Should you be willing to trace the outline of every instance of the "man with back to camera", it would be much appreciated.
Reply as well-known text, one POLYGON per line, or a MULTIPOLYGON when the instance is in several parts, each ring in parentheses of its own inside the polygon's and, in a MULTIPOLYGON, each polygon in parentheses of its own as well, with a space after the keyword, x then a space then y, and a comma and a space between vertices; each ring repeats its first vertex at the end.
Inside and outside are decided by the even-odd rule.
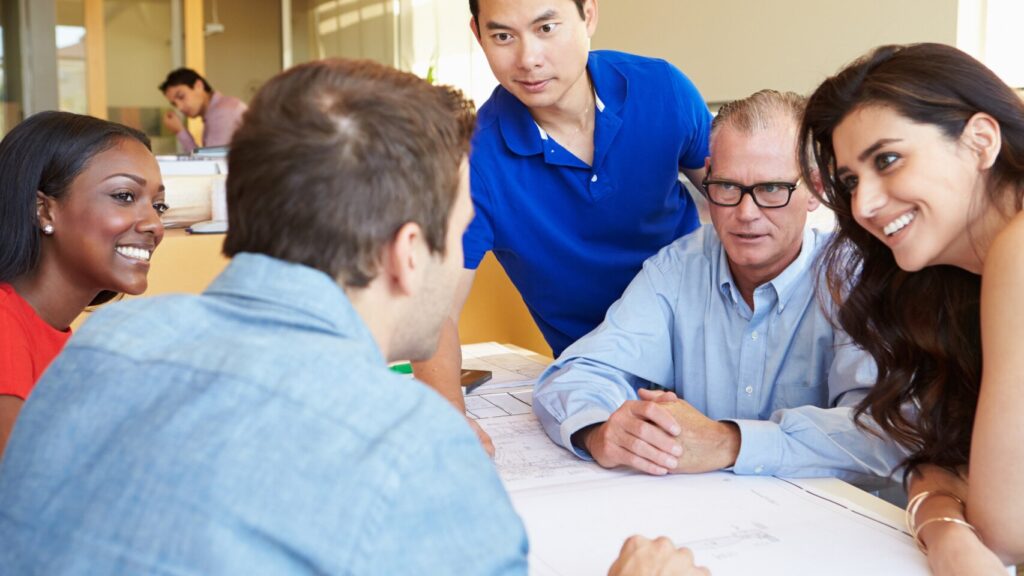
MULTIPOLYGON (((375 63, 329 60, 300 65, 273 78, 260 90, 229 154, 228 200, 230 225, 223 250, 234 259, 202 295, 177 295, 121 302, 94 314, 50 367, 21 414, 0 469, 0 566, 12 574, 526 574, 527 537, 489 460, 462 417, 428 387, 388 371, 386 361, 431 356, 462 266, 461 236, 472 216, 466 156, 474 118, 459 94, 375 63)), ((626 541, 611 574, 647 574, 659 569, 698 575, 689 551, 677 549, 667 540, 634 537, 626 541)))
POLYGON ((247 108, 246 104, 237 98, 215 91, 206 79, 190 68, 179 68, 169 73, 164 82, 160 84, 159 89, 174 108, 188 118, 203 118, 203 141, 198 145, 191 134, 185 127, 180 117, 173 111, 167 111, 163 118, 164 126, 175 135, 184 153, 189 154, 198 146, 211 147, 228 145, 238 127, 247 108))
POLYGON ((713 123, 705 190, 713 226, 677 240, 649 259, 599 327, 569 347, 539 380, 532 406, 552 440, 581 457, 592 458, 605 467, 625 466, 652 474, 711 471, 730 467, 735 473, 789 476, 835 476, 869 487, 882 487, 907 455, 893 442, 855 427, 851 412, 874 382, 874 363, 841 332, 834 330, 816 287, 822 270, 816 259, 831 235, 805 227, 808 212, 818 208, 818 201, 800 175, 797 153, 797 136, 805 100, 797 95, 766 90, 722 107, 713 123), (669 392, 644 389, 652 384, 669 392))
POLYGON ((598 22, 598 0, 470 0, 471 26, 500 85, 481 108, 470 161, 472 194, 476 216, 464 237, 465 267, 450 319, 443 329, 438 352, 430 362, 415 364, 417 376, 435 386, 461 410, 463 403, 458 377, 460 364, 458 318, 478 265, 488 251, 493 251, 523 298, 555 356, 598 324, 610 304, 616 300, 647 258, 667 244, 699 227, 695 205, 677 178, 681 169, 692 182, 701 182, 711 117, 697 89, 677 68, 662 60, 609 51, 590 51, 590 41, 598 22))

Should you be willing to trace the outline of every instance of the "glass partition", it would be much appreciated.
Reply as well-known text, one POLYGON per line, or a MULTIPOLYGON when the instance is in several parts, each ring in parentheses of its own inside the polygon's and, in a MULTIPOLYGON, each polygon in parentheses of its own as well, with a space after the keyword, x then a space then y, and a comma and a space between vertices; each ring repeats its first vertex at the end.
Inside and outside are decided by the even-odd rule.
POLYGON ((292 59, 296 63, 330 57, 339 57, 368 59, 390 65, 397 65, 398 17, 397 11, 398 3, 392 0, 290 0, 292 47, 292 59))

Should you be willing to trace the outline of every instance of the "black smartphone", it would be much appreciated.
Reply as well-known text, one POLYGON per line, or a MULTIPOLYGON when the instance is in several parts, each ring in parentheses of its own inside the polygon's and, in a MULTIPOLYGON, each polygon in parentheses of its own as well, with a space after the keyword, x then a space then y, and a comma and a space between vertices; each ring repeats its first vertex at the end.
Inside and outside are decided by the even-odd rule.
POLYGON ((461 384, 466 394, 471 392, 478 387, 492 378, 492 371, 479 370, 461 369, 461 384))

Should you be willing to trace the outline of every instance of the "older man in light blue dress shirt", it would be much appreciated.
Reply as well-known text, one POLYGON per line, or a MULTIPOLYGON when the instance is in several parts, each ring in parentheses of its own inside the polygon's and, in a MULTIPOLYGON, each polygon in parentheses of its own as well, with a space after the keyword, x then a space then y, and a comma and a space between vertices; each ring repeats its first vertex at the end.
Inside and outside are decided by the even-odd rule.
POLYGON ((653 474, 731 469, 736 473, 793 476, 834 476, 871 486, 885 485, 906 456, 894 443, 857 427, 852 417, 854 407, 873 383, 875 367, 867 355, 850 344, 846 335, 833 327, 823 306, 828 296, 819 291, 817 258, 830 235, 806 227, 807 214, 819 204, 799 172, 796 141, 803 100, 798 95, 764 91, 724 107, 714 122, 704 190, 714 226, 679 239, 649 259, 598 328, 568 348, 542 376, 534 395, 534 409, 551 439, 568 449, 607 467, 626 466, 653 474))

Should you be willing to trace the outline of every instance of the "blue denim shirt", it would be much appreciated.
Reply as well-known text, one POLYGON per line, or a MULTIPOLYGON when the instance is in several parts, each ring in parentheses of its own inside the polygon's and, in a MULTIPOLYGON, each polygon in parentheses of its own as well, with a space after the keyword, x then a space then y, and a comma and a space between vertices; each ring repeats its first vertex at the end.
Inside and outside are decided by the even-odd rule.
POLYGON ((882 486, 907 455, 893 441, 879 438, 856 427, 850 414, 875 379, 875 364, 840 331, 835 332, 823 308, 815 285, 819 268, 814 261, 830 236, 807 228, 799 257, 773 280, 755 289, 753 309, 743 300, 732 277, 724 249, 712 226, 673 242, 648 261, 598 328, 568 348, 542 375, 533 399, 534 409, 550 438, 584 458, 590 455, 572 446, 571 435, 584 427, 604 421, 625 401, 638 399, 635 389, 653 384, 672 390, 711 419, 734 421, 741 430, 741 449, 733 469, 736 473, 793 476, 836 476, 869 487, 882 486))
POLYGON ((122 302, 97 312, 75 336, 46 373, 22 411, 0 469, 0 571, 4 574, 526 574, 527 537, 487 456, 460 414, 423 384, 390 373, 370 333, 337 284, 322 272, 259 255, 241 254, 200 297, 180 295, 122 302))

